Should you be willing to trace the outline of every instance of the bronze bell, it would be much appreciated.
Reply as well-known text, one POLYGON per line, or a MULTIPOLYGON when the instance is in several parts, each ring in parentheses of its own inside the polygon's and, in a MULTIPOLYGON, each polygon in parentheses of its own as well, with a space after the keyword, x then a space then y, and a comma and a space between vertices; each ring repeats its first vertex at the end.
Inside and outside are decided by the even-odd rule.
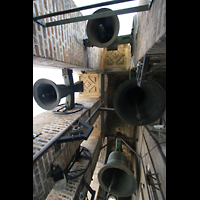
MULTIPOLYGON (((113 16, 100 18, 89 20, 88 21, 86 30, 88 38, 88 39, 94 46, 101 47, 107 47, 113 43, 117 37, 118 36, 119 28, 119 21, 117 15, 115 15, 113 16)), ((94 12, 93 15, 98 14, 102 12, 112 11, 111 9, 105 8, 101 8, 94 12)))
POLYGON ((104 165, 100 170, 98 174, 98 179, 100 184, 103 189, 109 193, 118 197, 126 197, 130 196, 134 193, 135 193, 137 187, 137 183, 132 171, 128 168, 128 162, 126 156, 120 151, 116 151, 111 152, 108 158, 107 164, 104 165))
POLYGON ((155 121, 160 118, 163 114, 165 110, 166 100, 166 94, 163 88, 156 82, 150 79, 147 79, 146 82, 143 82, 141 87, 137 86, 137 80, 135 79, 131 79, 126 81, 119 86, 115 92, 113 100, 114 108, 117 115, 124 121, 130 124, 138 126, 145 125, 146 125, 155 121))

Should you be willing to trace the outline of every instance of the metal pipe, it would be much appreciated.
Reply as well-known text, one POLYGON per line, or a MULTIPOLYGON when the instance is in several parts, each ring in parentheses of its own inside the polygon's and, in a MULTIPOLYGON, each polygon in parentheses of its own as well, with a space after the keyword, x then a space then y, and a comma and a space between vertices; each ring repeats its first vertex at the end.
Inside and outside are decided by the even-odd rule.
POLYGON ((78 7, 66 10, 56 12, 47 14, 46 15, 42 15, 35 17, 36 20, 50 17, 59 15, 64 14, 75 12, 88 9, 93 8, 109 5, 120 3, 131 1, 133 0, 116 0, 114 1, 103 2, 101 3, 93 4, 80 7, 78 7))
POLYGON ((143 5, 135 7, 128 8, 112 11, 103 12, 90 15, 76 17, 62 20, 46 23, 46 27, 49 27, 64 24, 72 23, 82 21, 94 19, 97 19, 105 17, 109 17, 111 16, 125 14, 134 12, 138 12, 145 11, 149 10, 149 5, 147 4, 148 5, 143 5))
POLYGON ((128 145, 122 138, 120 138, 125 145, 133 152, 141 159, 141 156, 128 145))
POLYGON ((89 118, 84 122, 86 123, 90 120, 99 109, 104 103, 104 100, 95 110, 90 116, 91 117, 87 117, 89 118))
POLYGON ((159 152, 162 158, 165 165, 166 167, 166 157, 163 152, 159 143, 150 131, 148 127, 146 125, 143 127, 145 127, 149 134, 155 142, 159 152))
POLYGON ((114 108, 108 108, 100 107, 99 110, 102 111, 114 111, 114 108))

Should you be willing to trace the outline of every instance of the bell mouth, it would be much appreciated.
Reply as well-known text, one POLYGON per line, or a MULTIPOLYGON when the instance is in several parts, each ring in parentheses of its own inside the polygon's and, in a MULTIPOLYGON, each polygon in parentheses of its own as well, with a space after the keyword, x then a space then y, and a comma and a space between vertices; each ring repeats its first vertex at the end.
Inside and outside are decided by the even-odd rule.
POLYGON ((44 84, 40 84, 37 89, 38 98, 39 98, 42 104, 49 105, 53 103, 57 100, 57 96, 56 91, 54 87, 52 85, 43 83, 44 84), (44 92, 45 90, 45 94, 44 92))
POLYGON ((137 86, 137 80, 135 79, 131 79, 126 81, 119 86, 115 92, 113 100, 113 103, 116 114, 124 121, 130 124, 138 126, 146 125, 151 123, 159 119, 163 114, 165 110, 166 100, 166 95, 164 89, 156 82, 150 79, 147 79, 147 81, 143 83, 141 87, 137 86))
POLYGON ((130 196, 135 192, 137 185, 136 181, 132 172, 127 168, 122 166, 118 166, 110 164, 105 164, 100 170, 98 174, 99 183, 105 191, 109 192, 109 188, 111 184, 112 181, 113 183, 111 187, 110 193, 119 197, 126 197, 130 196), (129 184, 124 184, 127 183, 129 184), (113 177, 114 175, 114 179, 113 177))
MULTIPOLYGON (((90 42, 94 45, 98 47, 107 47, 113 43, 117 37, 118 36, 119 28, 119 20, 117 16, 117 15, 114 16, 106 17, 95 19, 89 20, 87 24, 87 28, 86 29, 88 38, 90 42)), ((112 10, 107 8, 103 8, 94 12, 93 14, 96 14, 101 12, 112 11, 112 10)))
POLYGON ((55 83, 54 82, 47 79, 38 79, 40 80, 36 81, 33 87, 33 95, 35 100, 40 107, 46 110, 50 110, 55 108, 59 103, 60 99, 59 91, 58 90, 55 83))

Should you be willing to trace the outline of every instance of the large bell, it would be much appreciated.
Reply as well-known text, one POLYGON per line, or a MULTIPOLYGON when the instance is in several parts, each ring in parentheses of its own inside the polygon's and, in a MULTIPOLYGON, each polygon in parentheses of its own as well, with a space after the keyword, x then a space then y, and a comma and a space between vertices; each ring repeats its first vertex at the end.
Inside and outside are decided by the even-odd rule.
POLYGON ((137 86, 137 80, 135 79, 131 79, 126 81, 117 88, 114 95, 113 102, 115 111, 120 118, 126 122, 130 124, 138 126, 145 125, 146 125, 155 121, 160 118, 163 114, 165 110, 166 100, 166 94, 163 88, 156 82, 150 79, 147 79, 147 81, 142 83, 141 87, 137 86))
MULTIPOLYGON (((119 28, 119 21, 117 15, 112 16, 108 17, 107 17, 89 20, 87 24, 87 28, 86 28, 88 39, 94 46, 101 47, 107 47, 113 43, 117 37, 118 36, 119 28)), ((107 8, 103 8, 94 12, 93 15, 103 12, 112 11, 112 10, 107 8)))
POLYGON ((38 79, 40 80, 36 81, 33 87, 33 95, 35 100, 39 106, 43 108, 43 109, 50 110, 56 107, 59 103, 61 98, 65 97, 69 94, 71 94, 74 92, 83 90, 83 84, 82 82, 78 82, 76 83, 72 86, 67 86, 62 84, 58 85, 56 85, 53 81, 46 79, 38 79))
POLYGON ((115 151, 111 152, 108 158, 107 164, 104 165, 100 170, 98 174, 98 179, 100 184, 103 189, 111 194, 116 196, 119 197, 126 197, 130 196, 134 193, 135 193, 137 187, 137 183, 132 171, 128 168, 128 162, 126 156, 120 151, 115 151))

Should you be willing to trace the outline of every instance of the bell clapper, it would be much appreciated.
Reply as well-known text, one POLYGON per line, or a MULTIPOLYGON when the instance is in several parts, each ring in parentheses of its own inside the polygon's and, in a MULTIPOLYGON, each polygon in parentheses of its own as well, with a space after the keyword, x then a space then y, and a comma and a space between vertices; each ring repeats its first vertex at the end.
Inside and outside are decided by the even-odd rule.
POLYGON ((109 195, 110 194, 112 185, 113 185, 116 171, 116 169, 115 167, 113 176, 111 182, 111 183, 108 189, 108 193, 106 197, 107 199, 109 195))
POLYGON ((136 110, 137 113, 136 116, 139 121, 141 118, 141 113, 140 115, 138 104, 135 96, 134 94, 134 98, 136 110))

